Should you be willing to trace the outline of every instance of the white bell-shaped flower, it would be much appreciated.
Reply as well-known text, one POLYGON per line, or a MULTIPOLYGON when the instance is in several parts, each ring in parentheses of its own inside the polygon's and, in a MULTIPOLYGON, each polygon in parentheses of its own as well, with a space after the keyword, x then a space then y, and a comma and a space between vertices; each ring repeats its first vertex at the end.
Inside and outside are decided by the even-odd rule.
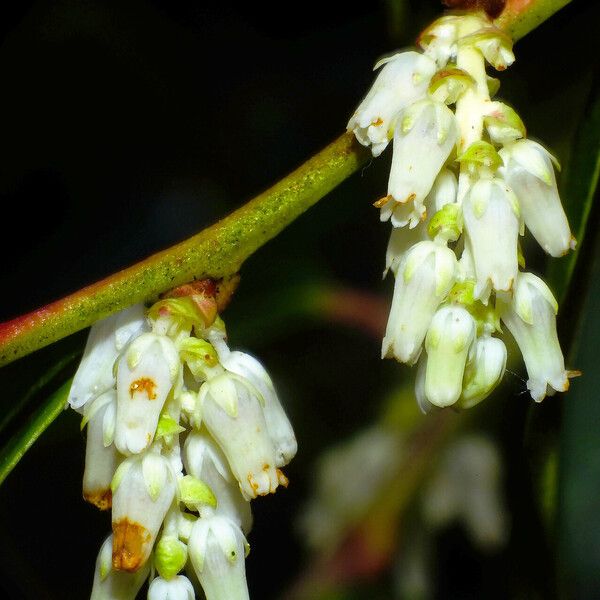
POLYGON ((149 586, 147 600, 194 600, 195 596, 194 589, 189 579, 182 575, 180 575, 168 580, 158 577, 154 578, 149 586))
POLYGON ((467 246, 473 259, 477 282, 474 293, 475 297, 486 303, 492 290, 511 291, 518 273, 518 240, 520 225, 519 205, 515 195, 505 182, 497 179, 480 179, 470 189, 463 202, 463 215, 467 246))
POLYGON ((167 458, 160 455, 156 447, 141 456, 131 457, 123 462, 118 468, 113 481, 112 515, 113 541, 113 566, 118 570, 134 572, 146 563, 164 518, 174 498, 176 489, 175 478, 167 458))
POLYGON ((275 492, 280 483, 288 484, 283 475, 276 467, 277 460, 276 451, 268 430, 259 393, 248 381, 228 371, 224 372, 204 383, 200 389, 198 396, 198 402, 202 415, 202 420, 211 435, 222 449, 245 497, 249 499, 275 492))
POLYGON ((117 418, 115 436, 115 443, 120 452, 127 455, 139 453, 149 447, 153 440, 161 411, 169 393, 179 374, 180 366, 179 353, 170 338, 146 332, 136 339, 125 351, 118 363, 117 382, 117 418))
POLYGON ((458 139, 458 128, 454 114, 443 104, 428 100, 423 100, 414 104, 403 112, 395 129, 394 138, 393 156, 388 187, 388 196, 381 201, 381 220, 386 222, 389 218, 395 227, 414 226, 426 216, 424 201, 441 169, 448 158, 458 139))
POLYGON ((395 357, 398 361, 413 365, 421 354, 421 347, 434 313, 445 298, 453 285, 456 267, 456 257, 453 251, 445 246, 429 241, 424 241, 418 243, 406 253, 397 270, 392 304, 382 348, 382 357, 395 357))
POLYGON ((545 252, 555 257, 562 256, 576 246, 559 195, 552 163, 554 159, 547 150, 537 143, 523 138, 507 146, 499 152, 506 166, 502 170, 505 179, 518 197, 521 211, 525 224, 545 252))
POLYGON ((245 566, 245 556, 247 552, 247 543, 241 530, 233 521, 217 514, 203 517, 197 520, 193 526, 188 545, 189 555, 196 574, 206 596, 206 600, 249 600, 249 595, 246 581, 245 566))
POLYGON ((425 241, 430 239, 427 233, 427 229, 426 222, 422 222, 416 228, 392 228, 386 251, 386 262, 383 277, 385 278, 390 268, 395 276, 399 266, 403 258, 408 250, 421 241, 425 241))
POLYGON ((68 401, 72 408, 79 410, 87 403, 115 386, 113 368, 120 352, 130 339, 142 332, 147 326, 144 314, 144 304, 138 304, 95 323, 90 331, 82 359, 74 378, 69 394, 68 401))
POLYGON ((447 204, 456 202, 457 188, 456 176, 447 168, 443 168, 436 179, 430 192, 424 202, 426 214, 426 218, 414 227, 392 228, 386 252, 386 262, 383 276, 385 277, 390 269, 395 273, 405 253, 418 242, 430 239, 427 229, 430 218, 447 204))
POLYGON ((186 472, 204 482, 210 487, 217 499, 216 513, 228 517, 239 525, 246 534, 250 531, 252 524, 252 516, 250 502, 242 496, 238 483, 231 471, 226 458, 214 440, 204 431, 191 431, 187 436, 184 447, 183 458, 186 472))
POLYGON ((502 319, 515 339, 522 353, 529 377, 527 387, 535 401, 540 402, 547 395, 552 395, 557 391, 565 391, 569 388, 568 374, 565 369, 563 356, 556 330, 556 317, 558 305, 548 286, 538 277, 530 273, 520 273, 517 282, 512 301, 499 304, 502 319))
POLYGON ((110 535, 102 545, 96 561, 92 592, 89 600, 135 600, 137 595, 149 573, 150 566, 148 564, 134 573, 120 571, 113 569, 112 558, 113 535, 110 535))
POLYGON ((469 408, 476 405, 488 396, 501 381, 506 367, 507 353, 506 347, 502 340, 487 335, 483 335, 474 341, 469 359, 465 370, 462 394, 460 398, 460 403, 463 408, 469 408))
POLYGON ((105 510, 111 507, 112 494, 111 489, 111 483, 117 467, 122 458, 113 443, 116 414, 116 390, 110 390, 94 401, 85 405, 84 414, 84 419, 87 423, 87 434, 85 464, 83 480, 83 495, 86 500, 101 510, 105 510))
POLYGON ((427 360, 425 380, 425 397, 431 404, 441 407, 449 406, 455 403, 461 395, 463 378, 467 357, 476 332, 476 326, 473 318, 467 310, 459 306, 450 305, 440 308, 434 316, 426 336, 425 345, 427 356, 427 360))
POLYGON ((263 402, 263 411, 268 430, 276 450, 276 467, 282 467, 288 464, 296 454, 298 446, 292 426, 282 406, 272 381, 264 366, 255 357, 240 351, 232 351, 226 357, 221 358, 221 363, 225 369, 246 379, 260 392, 263 402))
POLYGON ((398 113, 405 108, 425 95, 430 80, 436 69, 434 61, 420 53, 411 50, 393 55, 380 61, 375 65, 375 69, 383 66, 372 87, 348 123, 347 130, 353 132, 360 143, 365 146, 371 146, 373 156, 379 156, 387 146, 393 133, 398 113))

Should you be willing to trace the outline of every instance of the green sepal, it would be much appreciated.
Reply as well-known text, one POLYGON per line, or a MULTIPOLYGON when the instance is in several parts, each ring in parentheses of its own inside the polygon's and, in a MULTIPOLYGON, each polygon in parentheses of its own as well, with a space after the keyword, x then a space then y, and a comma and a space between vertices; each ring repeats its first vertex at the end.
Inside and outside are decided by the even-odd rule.
POLYGON ((207 484, 191 475, 187 475, 179 480, 179 498, 182 503, 192 509, 202 505, 207 505, 216 509, 217 504, 217 500, 212 490, 207 484))
POLYGON ((110 484, 111 492, 114 496, 124 476, 128 472, 132 465, 131 461, 125 460, 118 466, 114 474, 110 484))
POLYGON ((501 84, 500 79, 486 75, 486 81, 488 89, 489 96, 492 98, 497 94, 500 88, 501 84))
POLYGON ((526 137, 526 129, 522 120, 513 108, 501 102, 494 102, 492 112, 484 117, 484 123, 491 137, 499 143, 504 143, 526 137))
POLYGON ((463 225, 463 220, 461 207, 456 203, 450 203, 445 205, 438 211, 434 214, 429 223, 428 228, 428 233, 430 237, 434 239, 439 235, 443 237, 448 241, 456 241, 461 236, 463 225))
POLYGON ((447 300, 448 303, 461 305, 468 310, 476 322, 478 336, 484 331, 492 332, 495 331, 501 332, 500 318, 498 313, 491 303, 484 305, 481 301, 474 298, 475 281, 470 280, 457 282, 449 292, 447 300))
POLYGON ((501 157, 493 146, 488 142, 480 140, 471 144, 455 161, 466 164, 474 169, 483 168, 489 169, 495 172, 503 163, 501 157))
POLYGON ((190 370, 196 379, 206 379, 207 375, 207 370, 214 368, 219 364, 218 356, 214 348, 208 341, 195 337, 191 337, 183 340, 180 344, 180 353, 182 360, 186 362, 190 370))
POLYGON ((463 70, 454 66, 450 66, 437 72, 431 80, 428 90, 428 92, 434 100, 448 104, 454 104, 466 89, 475 85, 475 81, 470 74, 463 70))
POLYGON ((155 436, 155 439, 164 438, 171 436, 177 435, 186 430, 180 424, 167 413, 162 413, 160 416, 155 436))
POLYGON ((182 327, 188 328, 195 327, 204 327, 204 319, 198 307, 191 297, 182 297, 180 298, 170 298, 161 300, 152 305, 148 312, 148 316, 155 321, 162 317, 168 317, 174 319, 182 327))
POLYGON ((454 284, 448 295, 448 302, 464 305, 467 308, 475 302, 474 295, 475 282, 471 280, 466 280, 454 284))

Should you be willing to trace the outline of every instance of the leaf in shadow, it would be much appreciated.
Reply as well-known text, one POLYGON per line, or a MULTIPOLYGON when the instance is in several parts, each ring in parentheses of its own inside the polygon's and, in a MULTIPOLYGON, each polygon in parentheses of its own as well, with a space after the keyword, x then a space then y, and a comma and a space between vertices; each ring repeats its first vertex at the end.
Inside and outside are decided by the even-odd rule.
POLYGON ((10 438, 8 442, 0 451, 0 484, 5 480, 28 450, 57 417, 63 412, 67 404, 67 400, 72 381, 70 378, 58 388, 40 407, 31 417, 25 425, 10 438))

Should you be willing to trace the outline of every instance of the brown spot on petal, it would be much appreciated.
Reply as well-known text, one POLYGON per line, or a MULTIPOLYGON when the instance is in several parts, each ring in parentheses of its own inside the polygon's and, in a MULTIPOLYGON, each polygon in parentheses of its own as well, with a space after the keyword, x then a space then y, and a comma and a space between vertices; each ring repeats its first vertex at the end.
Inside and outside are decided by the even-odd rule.
POLYGON ((408 203, 414 201, 416 198, 416 193, 412 192, 407 197, 402 203, 408 203))
POLYGON ((136 393, 143 393, 145 392, 149 400, 153 400, 156 399, 156 384, 152 378, 144 377, 132 382, 129 388, 130 397, 133 398, 136 393))
POLYGON ((102 511, 110 509, 112 505, 112 492, 110 488, 106 490, 86 491, 83 492, 83 496, 86 501, 95 506, 102 511))
POLYGON ((567 378, 576 378, 582 376, 582 374, 583 374, 581 370, 567 370, 566 375, 567 373, 567 378))
POLYGON ((112 558, 113 568, 120 571, 133 572, 137 571, 147 560, 150 549, 151 536, 147 529, 138 523, 132 522, 127 519, 123 519, 112 524, 113 534, 113 545, 112 558))
POLYGON ((380 117, 377 118, 377 119, 372 122, 372 125, 377 127, 382 125, 383 123, 383 119, 380 117))

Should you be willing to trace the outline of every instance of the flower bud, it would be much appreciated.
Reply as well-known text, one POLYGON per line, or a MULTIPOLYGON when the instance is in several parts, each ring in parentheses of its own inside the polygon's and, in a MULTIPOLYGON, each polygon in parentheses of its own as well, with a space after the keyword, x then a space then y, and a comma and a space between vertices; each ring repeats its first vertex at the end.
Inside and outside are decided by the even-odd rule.
POLYGON ((110 390, 91 403, 85 405, 84 418, 87 422, 87 433, 85 467, 83 479, 83 495, 85 500, 96 506, 101 510, 110 509, 112 496, 111 483, 116 469, 122 457, 117 450, 113 443, 116 413, 116 394, 115 390, 110 390))
POLYGON ((515 339, 522 353, 529 377, 527 387, 535 401, 540 402, 547 395, 552 395, 557 391, 566 391, 569 386, 568 375, 564 365, 564 359, 557 336, 556 325, 556 315, 558 306, 554 297, 545 283, 538 277, 530 273, 520 273, 511 303, 500 303, 501 318, 515 339))
POLYGON ((211 437, 204 431, 191 431, 186 439, 183 452, 183 459, 186 471, 195 477, 203 481, 211 488, 217 499, 216 514, 228 517, 240 526, 246 534, 250 531, 252 524, 252 516, 250 504, 242 495, 238 484, 231 471, 227 460, 220 449, 211 437))
POLYGON ((111 534, 105 541, 101 547, 96 562, 93 585, 90 600, 135 600, 138 593, 149 573, 149 565, 146 565, 135 573, 131 573, 114 570, 112 563, 112 553, 113 537, 111 534))
POLYGON ((480 299, 486 304, 492 290, 511 291, 518 272, 517 246, 519 231, 519 206, 514 194, 501 179, 483 179, 476 182, 469 191, 463 202, 463 215, 467 246, 473 259, 477 283, 475 289, 475 298, 480 299))
POLYGON ((119 353, 131 338, 139 334, 146 326, 143 304, 138 304, 106 318, 94 324, 90 331, 82 359, 74 378, 70 391, 68 401, 73 409, 81 409, 84 405, 113 387, 115 383, 113 371, 113 367, 119 353))
POLYGON ((395 130, 393 156, 388 187, 388 195, 381 208, 381 221, 390 220, 395 227, 401 227, 408 224, 412 227, 425 218, 424 200, 429 193, 436 178, 455 145, 458 138, 458 129, 454 115, 445 105, 428 100, 423 100, 411 106, 403 112, 395 130))
POLYGON ((165 535, 164 530, 162 536, 156 545, 154 558, 154 562, 157 570, 162 578, 169 580, 176 576, 185 566, 188 556, 186 544, 178 539, 175 535, 165 535))
POLYGON ((224 453, 245 497, 249 499, 275 492, 280 482, 288 483, 276 466, 276 452, 268 431, 258 392, 248 381, 232 373, 225 372, 220 375, 204 383, 200 389, 197 401, 201 407, 204 424, 224 453))
POLYGON ((169 580, 159 577, 155 578, 150 584, 147 596, 148 600, 195 600, 195 595, 194 590, 190 580, 186 577, 181 575, 169 580))
POLYGON ((466 309, 458 306, 446 306, 439 309, 434 316, 426 336, 425 345, 427 356, 427 362, 425 380, 425 396, 428 401, 436 406, 443 407, 454 404, 459 398, 462 392, 463 376, 468 353, 475 336, 476 328, 473 318, 466 309))
POLYGON ((505 344, 500 339, 485 335, 476 339, 471 350, 471 355, 467 363, 464 376, 463 389, 459 403, 464 408, 469 408, 476 405, 488 396, 502 379, 506 365, 507 353, 505 344))
POLYGON ((504 178, 518 197, 525 224, 545 252, 555 257, 562 256, 575 246, 575 241, 571 233, 567 219, 560 200, 552 163, 553 157, 540 145, 533 141, 523 139, 512 144, 499 151, 505 163, 503 171, 504 178))
POLYGON ((454 281, 456 258, 453 251, 442 245, 429 241, 424 241, 418 243, 406 253, 397 271, 392 304, 382 348, 382 357, 394 357, 401 362, 414 365, 421 353, 421 346, 434 313, 451 288, 454 281))
POLYGON ((179 373, 180 365, 179 355, 172 341, 167 337, 149 333, 145 333, 135 340, 123 355, 118 363, 117 382, 117 419, 115 435, 115 444, 122 454, 137 454, 149 447, 154 438, 160 414, 166 399, 179 373))
POLYGON ((161 525, 175 495, 175 480, 167 459, 153 450, 143 456, 129 458, 120 465, 113 480, 112 524, 113 532, 113 567, 119 570, 134 572, 146 563, 161 525))
POLYGON ((375 65, 375 69, 384 66, 367 95, 357 108, 347 127, 347 131, 353 131, 358 141, 365 146, 372 145, 372 156, 379 156, 387 146, 392 135, 398 113, 406 107, 425 95, 429 81, 435 72, 435 63, 429 58, 412 50, 396 54, 380 61, 375 65))
POLYGON ((188 548, 193 567, 203 589, 207 600, 248 600, 249 596, 247 587, 245 571, 245 559, 247 543, 243 534, 237 525, 225 517, 216 515, 199 518, 194 525, 190 536, 188 548))

